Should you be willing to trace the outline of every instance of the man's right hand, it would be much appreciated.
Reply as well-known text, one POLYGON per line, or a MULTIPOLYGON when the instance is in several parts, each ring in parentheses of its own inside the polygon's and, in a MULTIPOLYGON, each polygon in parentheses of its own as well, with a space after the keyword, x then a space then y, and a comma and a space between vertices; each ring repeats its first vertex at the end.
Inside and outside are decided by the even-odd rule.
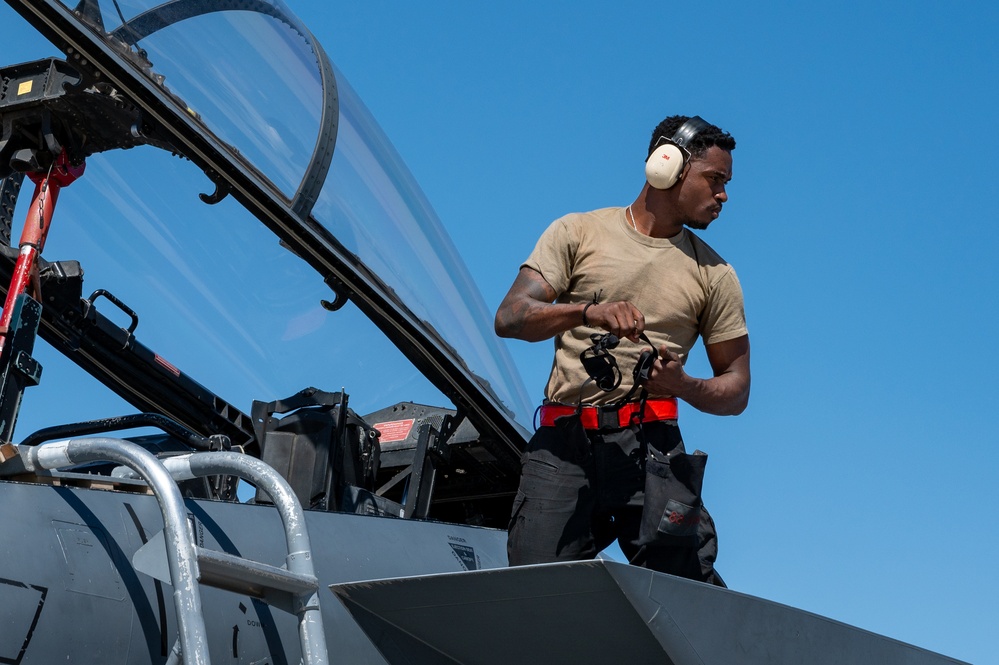
POLYGON ((643 314, 631 303, 627 301, 615 301, 617 302, 600 303, 589 305, 586 309, 586 319, 590 326, 601 328, 621 338, 627 338, 633 342, 639 343, 641 334, 645 329, 645 319, 643 314))

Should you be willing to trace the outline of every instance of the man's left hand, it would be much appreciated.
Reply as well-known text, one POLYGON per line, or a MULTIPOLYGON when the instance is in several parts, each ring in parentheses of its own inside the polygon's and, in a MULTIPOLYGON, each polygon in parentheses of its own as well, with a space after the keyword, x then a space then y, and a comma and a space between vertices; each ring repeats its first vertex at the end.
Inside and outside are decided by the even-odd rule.
POLYGON ((744 335, 730 340, 706 345, 705 347, 714 376, 709 379, 695 378, 686 373, 678 355, 663 345, 659 347, 660 357, 653 365, 646 386, 650 395, 657 397, 673 396, 681 399, 701 411, 718 415, 737 415, 745 409, 748 403, 750 387, 749 337, 744 335))
POLYGON ((685 385, 690 377, 686 374, 679 356, 674 352, 670 351, 668 346, 664 344, 659 347, 659 357, 652 366, 649 379, 645 386, 649 394, 659 397, 683 397, 685 385))

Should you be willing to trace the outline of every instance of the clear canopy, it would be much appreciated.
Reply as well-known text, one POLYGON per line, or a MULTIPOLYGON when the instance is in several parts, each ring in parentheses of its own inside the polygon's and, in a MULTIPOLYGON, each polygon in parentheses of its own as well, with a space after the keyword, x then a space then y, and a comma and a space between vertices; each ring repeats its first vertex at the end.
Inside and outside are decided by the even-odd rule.
MULTIPOLYGON (((215 187, 194 165, 153 147, 91 156, 86 176, 63 192, 44 257, 80 260, 86 273, 85 292, 105 287, 139 313, 138 339, 234 405, 247 410, 251 399, 279 399, 310 385, 329 390, 348 389, 352 407, 361 413, 404 400, 441 404, 442 396, 352 304, 337 312, 326 311, 319 302, 334 297, 319 273, 279 244, 275 236, 230 198, 210 207, 195 196, 215 187)), ((340 71, 334 72, 340 112, 330 115, 321 68, 309 34, 280 2, 169 2, 157 11, 155 2, 120 1, 99 3, 101 28, 92 10, 88 21, 116 50, 129 50, 151 79, 183 103, 189 115, 229 146, 233 154, 275 186, 291 202, 315 169, 314 152, 335 119, 336 147, 311 217, 379 278, 431 336, 454 350, 484 393, 498 399, 525 429, 533 411, 509 354, 491 332, 491 317, 471 276, 430 205, 390 143, 340 71)), ((70 384, 56 367, 36 390, 65 391, 70 384)), ((22 418, 32 419, 28 399, 22 418)), ((91 418, 92 412, 66 416, 91 418)))

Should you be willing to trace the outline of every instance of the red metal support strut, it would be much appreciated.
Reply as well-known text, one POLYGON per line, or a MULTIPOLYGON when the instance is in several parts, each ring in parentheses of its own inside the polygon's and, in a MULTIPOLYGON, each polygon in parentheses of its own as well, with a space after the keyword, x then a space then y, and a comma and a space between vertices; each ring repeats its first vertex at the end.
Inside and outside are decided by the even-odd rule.
MULTIPOLYGON (((7 335, 14 303, 17 297, 36 285, 38 276, 37 261, 43 250, 57 200, 61 189, 73 183, 85 171, 85 163, 71 165, 64 150, 46 173, 36 172, 26 174, 35 184, 35 189, 27 215, 19 246, 19 253, 0 319, 0 351, 3 348, 7 335)), ((36 299, 40 299, 37 288, 32 288, 32 294, 36 299)))

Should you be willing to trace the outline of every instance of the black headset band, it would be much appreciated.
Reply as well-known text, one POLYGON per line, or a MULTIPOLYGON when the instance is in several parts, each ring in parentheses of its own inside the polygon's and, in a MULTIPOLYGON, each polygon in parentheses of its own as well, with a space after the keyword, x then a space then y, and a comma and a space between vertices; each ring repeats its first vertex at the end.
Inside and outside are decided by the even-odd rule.
POLYGON ((684 152, 684 162, 691 157, 688 145, 697 135, 712 125, 698 116, 693 116, 687 120, 674 132, 673 136, 668 138, 664 135, 661 135, 655 145, 656 149, 664 143, 669 143, 677 146, 684 152))
POLYGON ((671 142, 684 149, 689 150, 687 146, 696 136, 706 128, 710 127, 710 123, 708 123, 698 116, 693 116, 681 125, 676 131, 670 140, 671 142))

